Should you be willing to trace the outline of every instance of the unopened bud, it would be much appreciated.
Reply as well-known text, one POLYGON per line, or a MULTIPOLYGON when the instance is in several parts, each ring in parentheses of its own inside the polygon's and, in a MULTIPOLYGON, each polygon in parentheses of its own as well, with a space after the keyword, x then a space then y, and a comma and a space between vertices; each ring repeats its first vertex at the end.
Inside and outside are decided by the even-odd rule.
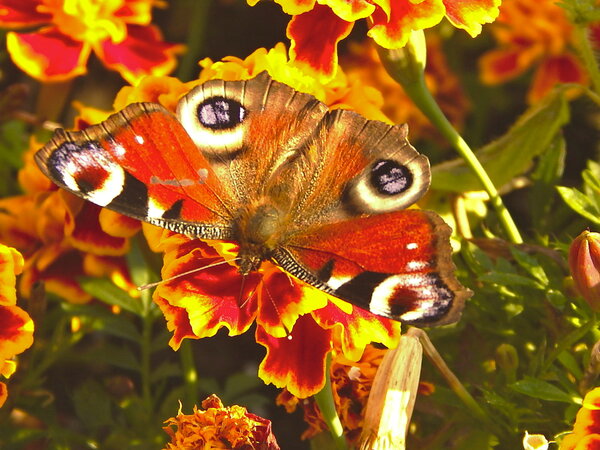
POLYGON ((581 295, 588 303, 594 311, 600 312, 600 233, 584 231, 572 242, 569 252, 569 264, 571 273, 576 288, 581 295))

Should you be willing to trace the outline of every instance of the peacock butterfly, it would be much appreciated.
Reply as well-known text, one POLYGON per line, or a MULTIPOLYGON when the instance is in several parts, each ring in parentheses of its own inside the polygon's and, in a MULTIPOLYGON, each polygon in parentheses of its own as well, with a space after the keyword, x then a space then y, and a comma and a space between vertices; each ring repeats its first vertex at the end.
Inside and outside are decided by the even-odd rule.
POLYGON ((416 202, 428 189, 430 182, 429 162, 407 142, 407 125, 391 126, 346 110, 332 110, 312 96, 275 81, 265 72, 247 81, 211 80, 193 89, 179 101, 176 117, 159 104, 134 103, 99 124, 78 132, 56 131, 51 141, 35 155, 40 169, 59 186, 96 204, 149 223, 198 239, 235 241, 240 245, 236 265, 243 275, 257 270, 268 259, 295 277, 331 295, 388 318, 421 325, 438 325, 456 321, 470 292, 455 279, 449 240, 451 230, 435 212, 405 208, 416 202))

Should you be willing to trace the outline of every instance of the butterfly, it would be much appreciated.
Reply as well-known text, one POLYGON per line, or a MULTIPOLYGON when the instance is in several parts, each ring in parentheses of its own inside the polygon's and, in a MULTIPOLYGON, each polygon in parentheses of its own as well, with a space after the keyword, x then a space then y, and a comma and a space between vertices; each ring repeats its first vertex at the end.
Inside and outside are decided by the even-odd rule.
POLYGON ((275 81, 266 72, 246 81, 211 80, 194 88, 179 101, 176 116, 157 103, 133 103, 101 123, 75 133, 58 129, 49 143, 36 153, 35 159, 43 173, 61 187, 93 203, 146 222, 202 240, 235 241, 239 247, 236 264, 242 276, 258 270, 264 261, 270 261, 292 276, 324 292, 378 315, 412 324, 437 325, 457 321, 470 292, 456 280, 451 255, 449 226, 434 212, 407 208, 424 195, 430 184, 429 161, 409 144, 406 125, 392 126, 343 109, 332 110, 312 96, 275 81))

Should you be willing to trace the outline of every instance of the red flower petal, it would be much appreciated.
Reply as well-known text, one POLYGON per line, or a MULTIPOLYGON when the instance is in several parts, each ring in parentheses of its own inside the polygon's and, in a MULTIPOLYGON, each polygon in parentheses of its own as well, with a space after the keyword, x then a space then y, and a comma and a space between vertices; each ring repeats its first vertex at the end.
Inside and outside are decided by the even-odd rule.
POLYGON ((333 330, 335 336, 341 343, 341 347, 345 357, 353 361, 358 361, 362 355, 366 346, 372 342, 378 342, 389 348, 395 347, 400 339, 401 331, 400 323, 380 317, 357 307, 353 308, 352 314, 347 314, 332 302, 325 307, 313 312, 312 315, 317 323, 324 328, 333 330))
POLYGON ((329 7, 317 4, 313 9, 307 12, 293 17, 287 28, 287 35, 291 40, 290 55, 292 60, 327 78, 333 77, 338 63, 337 43, 348 35, 352 29, 354 23, 341 20, 329 7))
POLYGON ((200 336, 195 335, 191 327, 189 316, 184 308, 172 306, 164 299, 158 295, 154 295, 153 299, 160 308, 167 321, 167 326, 168 330, 174 332, 169 344, 174 350, 178 350, 184 338, 198 339, 200 336))
POLYGON ((100 212, 102 208, 89 202, 82 201, 71 194, 64 192, 63 195, 67 209, 64 228, 65 236, 74 247, 85 252, 91 252, 98 255, 111 256, 119 256, 125 254, 129 248, 129 242, 126 238, 112 236, 103 231, 100 225, 99 218, 100 212))
POLYGON ((572 54, 564 53, 564 54, 551 57, 543 61, 537 69, 528 96, 528 102, 533 103, 543 98, 553 87, 560 83, 575 83, 584 85, 588 83, 588 77, 586 71, 581 65, 576 57, 572 54))
MULTIPOLYGON (((236 268, 224 262, 223 258, 204 242, 196 240, 189 240, 175 250, 165 254, 162 278, 166 280, 179 274, 213 264, 219 264, 161 284, 155 290, 155 300, 160 305, 167 303, 173 307, 184 309, 188 315, 189 323, 194 335, 199 338, 213 336, 223 326, 228 327, 230 336, 244 333, 251 325, 256 315, 257 303, 255 293, 261 278, 260 274, 254 273, 242 277, 236 268)), ((177 318, 181 319, 182 315, 179 310, 177 318)), ((185 335, 189 331, 185 330, 179 334, 185 335)), ((178 325, 173 321, 173 326, 178 325)))
POLYGON ((482 28, 481 24, 486 23, 491 23, 498 17, 501 0, 471 0, 467 1, 461 0, 443 0, 446 8, 446 16, 451 23, 456 27, 464 29, 473 37, 481 33, 482 28))
POLYGON ((1 408, 4 404, 8 396, 8 392, 6 384, 0 382, 0 406, 1 408))
POLYGON ((117 43, 107 40, 101 43, 95 50, 101 60, 110 68, 119 72, 130 84, 135 84, 143 77, 147 75, 163 76, 171 72, 176 64, 175 54, 182 50, 181 46, 164 42, 158 28, 151 26, 127 25, 127 37, 124 41, 117 43))
POLYGON ((442 0, 424 0, 420 2, 413 2, 409 0, 397 0, 392 3, 390 1, 390 12, 389 16, 382 8, 377 7, 372 16, 374 24, 367 34, 374 39, 381 46, 387 48, 398 48, 404 46, 407 42, 412 30, 418 30, 432 27, 441 21, 444 16, 445 10, 442 0))
POLYGON ((40 25, 51 21, 52 16, 49 14, 39 12, 38 7, 43 3, 39 0, 3 0, 0 6, 0 26, 7 28, 9 28, 40 25))
POLYGON ((272 267, 264 276, 262 285, 258 288, 258 302, 259 306, 257 319, 257 323, 269 334, 274 337, 285 337, 293 327, 299 316, 323 307, 328 303, 328 297, 319 291, 307 286, 293 278, 276 267, 272 267))
POLYGON ((297 320, 290 335, 282 338, 275 338, 267 334, 261 327, 257 327, 256 334, 256 341, 267 348, 267 354, 261 363, 259 369, 259 376, 266 384, 271 383, 280 388, 285 387, 294 395, 300 398, 306 398, 320 391, 325 384, 325 359, 327 354, 331 349, 331 331, 321 328, 310 315, 304 315, 297 320))
POLYGON ((85 73, 87 69, 85 65, 89 56, 90 48, 82 43, 73 40, 52 27, 32 33, 17 33, 11 32, 7 34, 7 48, 14 62, 19 68, 32 77, 42 81, 49 82, 64 81, 85 73))
POLYGON ((480 63, 481 75, 483 82, 490 84, 497 84, 514 78, 521 74, 530 66, 533 61, 534 56, 531 51, 524 48, 514 47, 509 48, 489 51, 480 59, 480 63))
POLYGON ((0 322, 2 325, 0 328, 0 365, 4 360, 12 358, 31 346, 33 342, 33 322, 27 313, 17 306, 0 306, 0 322))

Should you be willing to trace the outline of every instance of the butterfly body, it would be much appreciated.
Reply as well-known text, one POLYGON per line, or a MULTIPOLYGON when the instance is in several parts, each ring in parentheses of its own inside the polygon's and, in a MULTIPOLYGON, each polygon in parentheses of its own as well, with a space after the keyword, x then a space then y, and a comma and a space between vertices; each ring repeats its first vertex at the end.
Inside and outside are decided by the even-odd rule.
POLYGON ((258 270, 267 259, 292 275, 321 290, 383 316, 412 323, 438 324, 456 321, 469 292, 454 279, 448 239, 451 230, 435 213, 406 208, 423 195, 430 183, 429 162, 407 142, 407 126, 393 126, 366 119, 351 111, 331 110, 311 96, 274 81, 265 72, 252 80, 229 82, 216 79, 200 85, 180 100, 176 117, 158 104, 144 103, 131 105, 105 122, 80 132, 59 132, 36 156, 39 166, 57 184, 86 199, 119 212, 197 239, 235 241, 240 245, 236 263, 242 275, 258 270))

